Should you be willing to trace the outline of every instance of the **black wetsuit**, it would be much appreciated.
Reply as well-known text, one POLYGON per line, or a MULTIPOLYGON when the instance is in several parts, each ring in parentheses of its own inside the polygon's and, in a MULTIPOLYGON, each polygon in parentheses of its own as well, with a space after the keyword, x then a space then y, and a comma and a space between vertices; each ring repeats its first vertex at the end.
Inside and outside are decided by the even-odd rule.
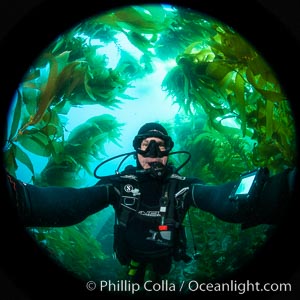
MULTIPOLYGON (((124 211, 124 206, 132 205, 131 209, 125 206, 126 217, 124 229, 121 233, 122 240, 121 247, 123 251, 119 255, 122 263, 127 263, 131 259, 144 262, 155 261, 154 270, 163 274, 169 271, 171 263, 170 247, 157 243, 154 238, 157 227, 161 221, 160 212, 160 201, 165 183, 169 181, 170 174, 162 178, 155 178, 148 174, 136 174, 128 176, 112 176, 99 181, 95 186, 84 188, 52 187, 40 187, 15 181, 12 186, 16 185, 16 201, 19 214, 24 225, 28 227, 45 226, 69 226, 80 222, 90 215, 99 211, 110 205, 114 207, 118 218, 122 219, 121 215, 124 211), (129 194, 134 196, 134 206, 126 197, 125 187, 131 187, 129 194), (160 258, 166 259, 165 263, 161 263, 160 258)), ((269 224, 276 223, 279 218, 285 204, 285 199, 289 190, 287 171, 270 178, 266 183, 259 198, 255 200, 255 206, 251 202, 246 205, 230 200, 229 196, 236 182, 213 186, 203 184, 199 179, 191 178, 180 178, 177 182, 175 193, 181 192, 176 205, 182 207, 178 222, 182 220, 189 207, 193 206, 210 213, 227 222, 255 225, 264 223, 269 224)))

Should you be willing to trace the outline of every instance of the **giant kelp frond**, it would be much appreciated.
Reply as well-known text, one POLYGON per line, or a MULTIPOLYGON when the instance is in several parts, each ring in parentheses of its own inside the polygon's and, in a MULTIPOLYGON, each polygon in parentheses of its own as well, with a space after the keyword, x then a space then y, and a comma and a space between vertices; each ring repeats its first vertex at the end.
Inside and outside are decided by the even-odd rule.
POLYGON ((251 262, 251 259, 255 254, 264 244, 272 234, 272 228, 268 225, 262 225, 244 230, 237 224, 228 223, 218 219, 214 216, 208 213, 195 208, 190 208, 189 218, 186 218, 184 222, 189 242, 188 245, 188 253, 194 253, 193 239, 195 242, 198 259, 194 260, 189 264, 183 266, 178 264, 177 270, 171 274, 169 280, 197 280, 201 282, 208 282, 222 280, 226 274, 232 274, 241 268, 240 266, 251 262))
POLYGON ((52 259, 62 266, 75 274, 78 278, 89 280, 94 273, 95 266, 100 266, 103 261, 106 257, 100 244, 91 233, 89 227, 92 228, 96 225, 97 219, 95 218, 90 218, 80 224, 68 227, 58 228, 35 228, 28 231, 35 237, 42 247, 48 250, 52 259))
MULTIPOLYGON (((86 36, 78 37, 79 32, 73 31, 61 36, 52 44, 44 52, 34 63, 21 82, 16 95, 16 103, 6 147, 6 158, 11 157, 17 153, 19 157, 24 149, 39 156, 48 157, 57 155, 57 150, 63 147, 65 121, 63 115, 68 114, 71 108, 81 105, 98 105, 115 110, 122 101, 135 99, 125 94, 126 90, 130 85, 130 81, 134 79, 134 74, 128 74, 129 66, 127 60, 120 60, 116 70, 107 67, 107 57, 97 54, 97 49, 102 46, 90 45, 86 36), (19 146, 20 151, 14 151, 16 142, 19 146)), ((18 167, 17 159, 14 164, 10 164, 10 171, 14 174, 18 167)), ((115 144, 119 143, 116 135, 109 136, 115 144)), ((33 169, 27 160, 26 165, 32 173, 33 169)), ((39 174, 33 174, 34 177, 39 174)))
POLYGON ((220 183, 229 181, 238 178, 238 176, 246 170, 250 170, 254 167, 252 154, 253 144, 250 140, 246 140, 239 134, 238 130, 228 127, 221 134, 215 130, 201 132, 188 139, 183 141, 183 147, 189 151, 192 155, 191 162, 193 169, 188 171, 190 176, 191 175, 202 178, 206 183, 220 183))
POLYGON ((208 116, 208 127, 223 134, 226 127, 217 120, 224 119, 229 115, 235 116, 242 137, 252 138, 256 146, 253 150, 253 164, 257 165, 254 161, 264 165, 270 165, 270 161, 263 151, 257 151, 264 148, 264 143, 269 140, 265 146, 272 144, 272 148, 281 155, 271 164, 275 172, 280 170, 280 166, 295 164, 295 148, 291 147, 295 133, 294 122, 285 96, 273 71, 249 43, 231 29, 224 25, 211 22, 211 29, 215 32, 209 39, 196 41, 187 46, 183 53, 177 56, 177 65, 168 72, 162 83, 162 87, 172 99, 178 105, 188 114, 196 115, 200 105, 208 116), (288 139, 283 131, 283 127, 288 133, 288 139), (258 159, 258 152, 262 156, 258 159))
POLYGON ((110 13, 97 17, 96 21, 102 23, 107 24, 118 30, 124 30, 131 31, 135 32, 139 34, 155 34, 159 33, 163 31, 169 27, 175 15, 172 14, 172 12, 168 12, 162 5, 141 5, 135 6, 126 7, 110 13))
POLYGON ((111 142, 120 147, 119 141, 121 136, 121 129, 124 124, 119 123, 116 118, 108 114, 105 114, 93 117, 73 129, 60 148, 56 148, 57 151, 51 156, 47 164, 41 173, 41 175, 35 183, 39 185, 71 186, 76 187, 84 186, 88 178, 87 175, 93 176, 93 172, 90 163, 100 161, 107 156, 105 146, 111 142))

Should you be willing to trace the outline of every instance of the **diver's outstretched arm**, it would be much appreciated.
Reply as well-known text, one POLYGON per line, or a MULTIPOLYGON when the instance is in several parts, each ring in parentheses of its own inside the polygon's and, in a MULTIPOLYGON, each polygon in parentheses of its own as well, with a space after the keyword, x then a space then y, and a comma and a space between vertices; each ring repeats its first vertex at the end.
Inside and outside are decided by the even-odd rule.
POLYGON ((288 169, 283 172, 268 178, 264 183, 258 194, 248 197, 238 197, 235 199, 231 197, 232 193, 239 181, 227 183, 222 185, 212 185, 194 184, 192 187, 192 205, 213 214, 217 217, 225 221, 235 223, 241 223, 244 227, 248 227, 263 224, 278 224, 286 215, 294 198, 294 194, 296 173, 296 169, 288 169))
POLYGON ((109 197, 109 185, 96 185, 91 187, 83 188, 57 187, 40 187, 24 183, 10 175, 7 174, 7 187, 11 201, 16 210, 22 224, 27 227, 44 227, 48 226, 55 227, 69 226, 80 222, 90 215, 102 210, 110 204, 109 197))

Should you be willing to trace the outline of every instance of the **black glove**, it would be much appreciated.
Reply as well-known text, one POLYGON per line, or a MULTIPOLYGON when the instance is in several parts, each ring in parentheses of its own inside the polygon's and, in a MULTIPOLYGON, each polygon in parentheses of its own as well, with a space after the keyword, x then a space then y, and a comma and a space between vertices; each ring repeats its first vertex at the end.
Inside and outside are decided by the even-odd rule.
POLYGON ((12 176, 8 173, 6 171, 5 181, 5 185, 10 199, 16 199, 16 182, 17 180, 12 176))
POLYGON ((260 197, 260 211, 262 212, 262 216, 272 224, 278 224, 284 221, 286 218, 292 202, 295 190, 296 178, 296 168, 292 169, 287 169, 281 173, 275 175, 269 178, 269 180, 267 181, 260 197))
POLYGON ((28 199, 27 191, 26 190, 25 185, 13 176, 6 172, 6 178, 5 183, 10 201, 11 206, 15 209, 19 217, 23 218, 29 214, 28 209, 25 209, 31 206, 27 205, 28 199))
POLYGON ((252 212, 251 216, 249 216, 249 220, 243 224, 243 228, 251 227, 256 225, 263 224, 278 225, 285 221, 291 209, 292 203, 294 198, 294 194, 296 186, 296 168, 292 169, 288 169, 267 179, 259 195, 253 203, 252 212))

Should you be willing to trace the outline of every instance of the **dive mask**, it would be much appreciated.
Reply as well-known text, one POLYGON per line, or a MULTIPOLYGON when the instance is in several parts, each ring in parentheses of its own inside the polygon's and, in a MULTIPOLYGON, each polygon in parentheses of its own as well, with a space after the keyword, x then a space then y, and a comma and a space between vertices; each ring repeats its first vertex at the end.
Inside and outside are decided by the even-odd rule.
POLYGON ((134 138, 133 145, 134 149, 140 154, 144 157, 160 157, 167 156, 171 150, 173 148, 174 144, 170 136, 164 135, 159 132, 152 132, 151 135, 146 134, 142 134, 138 135, 134 138), (156 137, 161 138, 164 142, 164 148, 163 152, 160 148, 160 144, 153 140, 151 140, 149 144, 145 150, 141 150, 141 144, 144 139, 148 138, 149 137, 156 137))
POLYGON ((151 157, 153 158, 167 156, 170 150, 168 150, 164 147, 165 150, 162 151, 160 148, 161 146, 160 144, 153 140, 152 139, 145 150, 140 149, 142 148, 137 148, 136 151, 144 157, 151 157))

